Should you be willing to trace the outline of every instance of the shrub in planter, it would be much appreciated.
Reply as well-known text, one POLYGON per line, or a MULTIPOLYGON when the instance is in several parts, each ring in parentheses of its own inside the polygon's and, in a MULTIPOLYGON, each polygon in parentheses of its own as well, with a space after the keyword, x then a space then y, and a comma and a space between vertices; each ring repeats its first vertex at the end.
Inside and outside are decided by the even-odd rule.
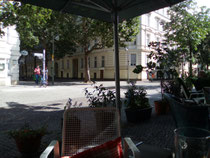
POLYGON ((41 142, 42 137, 48 133, 46 127, 43 126, 43 127, 37 129, 33 129, 27 124, 24 125, 24 126, 19 129, 10 131, 8 133, 9 136, 15 140, 17 147, 19 151, 22 155, 22 157, 31 157, 36 156, 37 153, 39 149, 41 142))
POLYGON ((85 95, 88 100, 90 108, 91 107, 105 107, 109 106, 113 107, 116 106, 115 99, 116 99, 115 92, 115 91, 110 90, 106 88, 102 85, 102 84, 98 86, 94 86, 94 90, 91 92, 87 90, 89 89, 85 88, 85 95))
POLYGON ((144 120, 148 119, 151 117, 152 107, 150 106, 148 98, 146 98, 147 93, 145 89, 142 87, 138 87, 134 85, 136 84, 132 84, 128 89, 126 93, 125 94, 125 99, 126 97, 125 104, 126 108, 125 111, 127 118, 128 121, 131 122, 140 122, 144 120))

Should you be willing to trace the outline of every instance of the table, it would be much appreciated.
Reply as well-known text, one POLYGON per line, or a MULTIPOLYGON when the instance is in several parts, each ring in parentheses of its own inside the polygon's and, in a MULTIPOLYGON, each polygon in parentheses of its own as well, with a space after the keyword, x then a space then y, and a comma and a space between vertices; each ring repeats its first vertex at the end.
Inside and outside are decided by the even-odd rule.
POLYGON ((139 145, 138 148, 139 149, 141 154, 141 158, 173 158, 173 153, 171 149, 161 148, 160 147, 146 144, 142 143, 144 144, 139 145))

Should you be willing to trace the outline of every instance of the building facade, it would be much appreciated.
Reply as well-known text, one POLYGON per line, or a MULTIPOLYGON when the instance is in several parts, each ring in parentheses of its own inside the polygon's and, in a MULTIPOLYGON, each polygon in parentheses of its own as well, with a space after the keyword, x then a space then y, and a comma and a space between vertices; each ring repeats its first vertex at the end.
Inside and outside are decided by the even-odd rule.
MULTIPOLYGON (((167 7, 147 14, 142 15, 140 18, 140 29, 139 33, 136 37, 136 41, 127 43, 126 49, 121 47, 119 51, 120 63, 120 79, 123 80, 137 79, 138 80, 144 80, 148 78, 148 76, 145 70, 140 74, 133 73, 133 70, 137 64, 138 65, 146 66, 149 61, 147 56, 151 51, 148 46, 149 42, 154 41, 160 41, 164 39, 163 33, 164 34, 161 23, 169 21, 169 17, 167 14, 167 7)), ((90 75, 92 79, 99 80, 113 80, 115 72, 114 65, 114 51, 113 47, 108 49, 96 50, 91 53, 88 58, 88 62, 90 66, 90 75)), ((81 79, 85 76, 84 63, 84 55, 81 51, 72 56, 61 59, 55 62, 55 76, 63 78, 77 78, 81 79)), ((50 70, 49 73, 50 76, 50 70)))
MULTIPOLYGON (((19 47, 20 43, 18 34, 15 29, 15 26, 11 26, 4 29, 2 30, 6 33, 1 37, 0 38, 0 85, 9 85, 18 84, 19 80, 19 67, 18 60, 21 55, 20 53, 20 49, 19 47)), ((2 26, 2 25, 0 26, 1 28, 2 26)))

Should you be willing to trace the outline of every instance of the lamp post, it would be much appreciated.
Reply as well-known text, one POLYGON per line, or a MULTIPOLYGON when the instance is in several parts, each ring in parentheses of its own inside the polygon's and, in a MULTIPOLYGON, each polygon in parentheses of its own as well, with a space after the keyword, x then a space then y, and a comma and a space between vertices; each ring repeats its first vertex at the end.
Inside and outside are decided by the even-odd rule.
POLYGON ((52 79, 52 85, 54 85, 54 34, 53 34, 52 47, 52 69, 51 73, 52 79))
POLYGON ((128 48, 126 47, 125 49, 127 53, 127 82, 129 82, 129 57, 128 48))
POLYGON ((51 74, 52 78, 52 85, 54 85, 54 80, 55 72, 54 59, 54 42, 55 40, 59 40, 59 36, 57 34, 56 38, 53 33, 52 38, 53 36, 52 43, 52 71, 51 72, 52 76, 51 74))

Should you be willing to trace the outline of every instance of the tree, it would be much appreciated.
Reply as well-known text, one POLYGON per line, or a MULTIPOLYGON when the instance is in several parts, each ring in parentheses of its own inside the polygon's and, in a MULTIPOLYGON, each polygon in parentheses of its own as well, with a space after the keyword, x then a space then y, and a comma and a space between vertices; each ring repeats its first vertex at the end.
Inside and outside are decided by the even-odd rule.
POLYGON ((22 49, 26 49, 30 51, 34 51, 38 49, 44 49, 48 52, 50 52, 52 47, 51 44, 52 40, 55 35, 60 35, 60 41, 55 43, 60 45, 56 47, 59 52, 63 52, 57 57, 61 57, 70 52, 75 50, 72 41, 73 37, 69 38, 67 35, 74 33, 73 28, 74 30, 74 23, 76 19, 75 17, 68 14, 64 14, 48 9, 27 4, 22 4, 18 2, 7 2, 9 1, 3 3, 2 13, 0 15, 0 20, 3 24, 5 28, 10 25, 16 25, 16 29, 19 34, 21 43, 20 48, 22 49))
MULTIPOLYGON (((85 65, 85 82, 86 82, 90 81, 90 77, 88 61, 88 55, 93 51, 97 49, 107 48, 108 47, 112 47, 114 42, 113 39, 113 25, 110 23, 103 22, 96 20, 88 18, 81 17, 78 19, 77 32, 77 38, 76 42, 78 46, 82 47, 83 53, 84 51, 85 65)), ((139 29, 139 22, 138 18, 136 18, 123 22, 119 24, 119 45, 123 47, 124 45, 125 47, 125 42, 133 40, 137 34, 139 29)))
MULTIPOLYGON (((73 41, 75 36, 69 36, 74 34, 75 23, 76 17, 72 16, 68 14, 64 14, 48 9, 27 4, 22 4, 18 2, 11 2, 7 1, 2 3, 2 11, 0 15, 0 22, 2 22, 4 27, 11 25, 16 25, 16 29, 19 34, 20 42, 20 50, 28 50, 29 54, 33 54, 33 52, 42 52, 43 49, 45 49, 46 55, 46 66, 50 58, 50 53, 52 53, 52 42, 55 36, 60 36, 59 41, 55 41, 55 58, 61 58, 67 54, 72 54, 75 50, 74 42, 73 41)), ((26 55, 25 58, 25 72, 27 77, 27 68, 26 55)), ((34 68, 36 65, 36 56, 34 62, 34 68)))
POLYGON ((186 49, 186 59, 190 62, 189 73, 190 71, 190 76, 192 76, 193 53, 197 52, 197 50, 198 46, 201 42, 206 36, 210 27, 209 15, 209 9, 204 8, 203 6, 199 12, 196 8, 196 3, 191 0, 189 1, 185 1, 174 6, 169 10, 170 22, 165 23, 163 28, 166 32, 165 37, 166 35, 167 41, 173 47, 176 45, 177 48, 182 49, 186 49))
POLYGON ((201 65, 201 69, 203 70, 204 69, 208 70, 208 69, 210 62, 210 32, 209 32, 206 38, 202 41, 200 45, 198 45, 198 51, 197 55, 198 63, 202 64, 201 65))

